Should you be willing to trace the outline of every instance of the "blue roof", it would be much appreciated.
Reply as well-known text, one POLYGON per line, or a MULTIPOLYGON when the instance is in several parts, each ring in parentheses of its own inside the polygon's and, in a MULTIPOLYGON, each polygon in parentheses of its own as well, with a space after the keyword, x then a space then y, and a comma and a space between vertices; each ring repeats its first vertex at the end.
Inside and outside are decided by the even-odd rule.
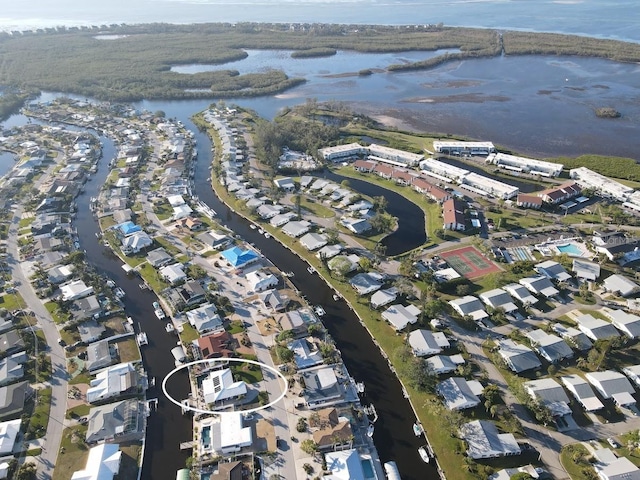
POLYGON ((234 267, 239 267, 253 261, 258 258, 258 254, 251 250, 243 250, 236 246, 226 250, 222 252, 222 256, 234 267))
POLYGON ((116 228, 120 230, 122 234, 126 236, 131 234, 142 230, 143 229, 139 226, 130 221, 127 221, 116 226, 116 228))

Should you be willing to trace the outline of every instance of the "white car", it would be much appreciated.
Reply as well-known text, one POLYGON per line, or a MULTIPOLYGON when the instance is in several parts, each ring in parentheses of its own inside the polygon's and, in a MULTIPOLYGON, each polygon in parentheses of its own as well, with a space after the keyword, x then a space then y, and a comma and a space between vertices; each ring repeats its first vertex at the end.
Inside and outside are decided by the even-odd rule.
POLYGON ((607 441, 612 448, 616 449, 621 447, 621 446, 614 438, 610 437, 606 439, 608 440, 607 441))

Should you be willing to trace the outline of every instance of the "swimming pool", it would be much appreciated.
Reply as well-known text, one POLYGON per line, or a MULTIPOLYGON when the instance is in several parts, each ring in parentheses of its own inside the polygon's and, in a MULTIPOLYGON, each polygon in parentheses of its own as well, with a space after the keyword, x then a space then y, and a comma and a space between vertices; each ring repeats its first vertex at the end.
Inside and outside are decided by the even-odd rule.
POLYGON ((370 479, 375 479, 376 477, 370 460, 368 459, 362 459, 361 462, 362 467, 365 478, 370 479))
POLYGON ((211 437, 210 433, 211 427, 209 426, 204 426, 202 430, 202 448, 206 450, 210 448, 211 444, 211 437))
POLYGON ((583 251, 576 245, 572 243, 567 243, 569 244, 560 245, 556 245, 557 250, 561 253, 565 253, 571 256, 579 256, 579 257, 583 256, 583 251))

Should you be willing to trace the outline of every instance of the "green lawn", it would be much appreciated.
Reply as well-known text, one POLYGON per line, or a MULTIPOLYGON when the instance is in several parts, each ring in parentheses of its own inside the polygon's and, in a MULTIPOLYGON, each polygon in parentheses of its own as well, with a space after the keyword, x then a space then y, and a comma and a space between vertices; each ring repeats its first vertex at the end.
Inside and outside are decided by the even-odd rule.
POLYGON ((320 200, 309 198, 305 195, 301 195, 300 203, 302 210, 308 210, 313 215, 322 218, 330 218, 335 216, 334 211, 330 208, 322 204, 320 200))
POLYGON ((235 321, 230 322, 226 329, 228 333, 233 334, 241 333, 245 330, 244 327, 243 322, 238 320, 233 320, 235 321))
POLYGON ((572 480, 591 480, 593 477, 594 468, 587 462, 590 455, 586 447, 580 444, 570 444, 563 447, 560 454, 560 461, 572 480))
POLYGON ((56 303, 52 301, 50 301, 43 304, 49 313, 56 324, 62 324, 69 320, 70 316, 67 314, 61 311, 56 303))
POLYGON ((78 406, 68 409, 66 413, 66 418, 68 419, 75 418, 79 418, 88 415, 91 407, 90 405, 78 405, 78 406))
POLYGON ((231 365, 231 369, 234 375, 234 379, 241 380, 249 384, 253 384, 259 382, 263 380, 263 375, 260 366, 253 364, 241 364, 237 362, 233 362, 231 365))
POLYGON ((183 330, 180 334, 180 337, 184 345, 192 342, 200 337, 199 333, 187 322, 183 324, 183 330))
POLYGON ((10 311, 20 309, 24 307, 25 303, 18 292, 14 294, 5 294, 0 297, 0 308, 5 308, 10 311))
POLYGON ((21 229, 26 228, 24 227, 29 227, 33 221, 35 217, 24 217, 26 218, 21 218, 18 224, 18 228, 21 229))
POLYGON ((89 448, 84 441, 87 429, 87 425, 78 425, 64 430, 59 454, 57 458, 56 465, 53 474, 53 480, 69 480, 75 471, 83 470, 86 465, 89 448))
POLYGON ((169 203, 162 203, 160 204, 154 204, 153 209, 154 212, 160 221, 168 220, 173 214, 173 209, 169 203))
POLYGON ((29 420, 29 424, 27 428, 27 434, 32 438, 40 438, 45 435, 49 419, 51 403, 51 396, 52 392, 51 388, 38 389, 37 396, 37 403, 29 420))

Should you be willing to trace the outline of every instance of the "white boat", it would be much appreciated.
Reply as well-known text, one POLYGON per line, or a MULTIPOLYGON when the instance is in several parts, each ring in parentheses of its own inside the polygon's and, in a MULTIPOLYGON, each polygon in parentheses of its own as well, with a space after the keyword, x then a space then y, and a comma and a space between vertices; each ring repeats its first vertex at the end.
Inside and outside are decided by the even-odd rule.
POLYGON ((359 394, 364 394, 365 392, 365 386, 364 382, 358 382, 354 385, 356 385, 356 389, 359 394))
POLYGON ((417 422, 413 424, 413 430, 414 434, 416 437, 420 437, 424 432, 422 425, 419 423, 417 422))
POLYGON ((401 480, 401 479, 397 465, 394 461, 389 461, 391 462, 386 462, 384 465, 385 472, 388 480, 401 480))
POLYGON ((117 298, 121 298, 120 299, 125 297, 125 293, 122 288, 118 287, 117 286, 114 290, 114 293, 117 298))
POLYGON ((425 463, 429 463, 431 458, 429 452, 426 447, 420 447, 418 450, 418 452, 421 458, 425 463))
POLYGON ((175 328, 173 324, 173 323, 170 322, 166 324, 165 329, 167 333, 171 333, 175 332, 175 328))
POLYGON ((340 300, 341 296, 338 294, 334 294, 333 296, 333 300, 336 301, 340 300))
POLYGON ((310 274, 314 274, 316 271, 314 267, 313 266, 309 266, 307 269, 307 270, 310 274))
POLYGON ((265 233, 263 229, 261 228, 259 230, 258 228, 258 232, 261 234, 264 234, 265 233))
POLYGON ((143 346, 148 344, 148 340, 147 336, 145 332, 141 332, 136 335, 136 341, 138 345, 139 346, 143 346))
POLYGON ((320 317, 324 316, 326 313, 323 307, 319 305, 313 308, 316 314, 320 317))
POLYGON ((372 438, 374 433, 374 425, 375 424, 371 423, 368 425, 367 432, 367 436, 370 438, 372 438))
POLYGON ((257 227, 255 224, 250 224, 250 228, 255 230, 257 227))
POLYGON ((163 320, 166 316, 164 311, 160 308, 154 309, 155 316, 160 320, 163 320))
POLYGON ((264 235, 264 237, 268 239, 272 237, 271 236, 268 232, 265 232, 264 235))
POLYGON ((285 272, 283 275, 290 278, 295 276, 294 272, 290 271, 291 272, 285 272))

